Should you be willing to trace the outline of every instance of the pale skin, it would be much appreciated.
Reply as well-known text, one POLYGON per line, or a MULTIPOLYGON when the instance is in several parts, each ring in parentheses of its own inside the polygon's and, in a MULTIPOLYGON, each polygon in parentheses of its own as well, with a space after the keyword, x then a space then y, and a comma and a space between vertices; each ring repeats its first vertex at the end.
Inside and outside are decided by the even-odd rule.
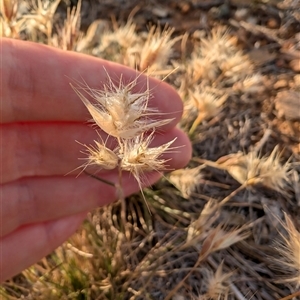
MULTIPOLYGON (((123 74, 124 80, 128 82, 137 76, 135 71, 123 66, 89 56, 70 52, 65 52, 49 47, 28 42, 2 38, 0 42, 0 67, 1 125, 0 148, 1 153, 0 194, 0 282, 9 279, 51 252, 73 234, 83 221, 87 212, 97 207, 106 205, 116 200, 116 192, 113 187, 82 174, 78 176, 79 170, 69 173, 84 162, 77 159, 84 156, 80 152, 84 147, 74 140, 90 145, 98 137, 94 129, 86 121, 91 118, 86 108, 69 84, 72 79, 82 81, 83 78, 91 87, 100 87, 99 83, 107 81, 107 73, 116 78, 123 74)), ((171 154, 165 156, 170 159, 168 169, 177 169, 186 165, 191 155, 191 147, 187 136, 180 130, 175 127, 182 115, 182 102, 174 89, 165 83, 150 78, 149 85, 153 95, 148 105, 158 108, 164 118, 175 118, 172 122, 160 129, 153 143, 159 145, 178 137, 172 147, 184 145, 171 154)), ((123 179, 124 193, 128 195, 137 192, 139 189, 134 177, 125 175, 123 179)), ((101 177, 111 182, 118 182, 117 170, 100 173, 101 177)), ((144 181, 149 185, 157 181, 162 175, 153 171, 144 181)), ((137 90, 146 88, 147 77, 143 74, 138 80, 137 90)))

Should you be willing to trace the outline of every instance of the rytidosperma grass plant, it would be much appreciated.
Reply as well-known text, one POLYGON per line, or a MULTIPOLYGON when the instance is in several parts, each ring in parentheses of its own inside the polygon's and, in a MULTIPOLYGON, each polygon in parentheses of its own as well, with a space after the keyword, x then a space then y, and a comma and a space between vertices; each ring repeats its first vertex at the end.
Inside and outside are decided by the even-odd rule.
MULTIPOLYGON (((157 109, 148 107, 148 103, 151 95, 148 85, 144 92, 134 92, 133 90, 136 85, 138 77, 127 85, 123 83, 121 77, 118 85, 115 84, 107 73, 108 77, 108 84, 105 84, 102 90, 91 88, 85 84, 71 85, 89 111, 95 124, 106 133, 116 139, 117 145, 112 149, 108 148, 103 141, 95 141, 95 145, 91 146, 85 145, 87 157, 87 161, 82 166, 84 171, 89 165, 95 165, 102 169, 118 169, 119 175, 119 183, 113 184, 117 189, 117 194, 124 204, 122 185, 122 171, 130 172, 136 180, 142 193, 144 199, 147 205, 145 198, 142 191, 142 180, 145 172, 156 171, 161 171, 166 169, 168 160, 161 157, 162 154, 172 150, 171 146, 176 138, 158 147, 150 147, 155 131, 160 127, 169 123, 173 119, 166 119, 158 120, 156 117, 159 113, 157 109), (89 95, 91 99, 90 101, 84 94, 89 95)), ((125 219, 125 208, 123 208, 123 219, 125 219)), ((94 175, 91 175, 95 178, 102 179, 94 175)))

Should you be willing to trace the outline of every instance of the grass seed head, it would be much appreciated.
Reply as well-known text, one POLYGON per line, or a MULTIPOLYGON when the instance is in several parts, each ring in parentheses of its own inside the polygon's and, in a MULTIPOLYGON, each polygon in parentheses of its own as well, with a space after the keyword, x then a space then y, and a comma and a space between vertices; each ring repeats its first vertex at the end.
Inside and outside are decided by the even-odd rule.
POLYGON ((107 30, 107 26, 102 32, 99 46, 93 49, 92 53, 96 56, 116 62, 124 64, 128 55, 129 48, 136 46, 139 40, 138 34, 137 36, 136 31, 136 25, 132 22, 132 18, 123 26, 118 26, 114 24, 114 31, 107 30))
POLYGON ((80 17, 81 5, 81 0, 79 0, 76 7, 77 8, 73 7, 72 10, 68 7, 67 13, 67 17, 65 21, 63 26, 59 28, 57 28, 58 33, 52 37, 52 45, 62 49, 65 50, 74 50, 78 41, 79 41, 82 35, 80 31, 81 15, 80 17))
POLYGON ((250 235, 250 231, 244 230, 247 228, 243 227, 230 231, 225 231, 222 227, 221 225, 210 231, 203 243, 200 254, 203 257, 207 257, 209 254, 222 249, 225 249, 236 243, 241 241, 245 239, 250 235))
POLYGON ((275 260, 275 262, 278 266, 282 272, 286 274, 285 278, 282 278, 281 282, 289 282, 293 284, 298 288, 300 287, 300 232, 296 228, 291 219, 286 213, 285 215, 285 223, 284 227, 287 233, 287 236, 281 234, 282 237, 282 241, 277 241, 275 247, 279 254, 281 258, 275 260))
POLYGON ((227 93, 220 97, 212 93, 205 90, 202 91, 198 89, 191 94, 191 101, 186 104, 185 109, 185 115, 190 113, 190 111, 197 109, 197 116, 192 125, 190 129, 190 133, 193 133, 199 124, 204 120, 209 119, 218 115, 222 108, 222 106, 228 97, 227 93))
POLYGON ((261 74, 257 73, 254 74, 250 76, 246 76, 244 80, 241 82, 239 81, 233 84, 233 90, 250 94, 255 94, 263 92, 265 89, 265 87, 263 83, 263 77, 261 74))
POLYGON ((184 197, 188 199, 195 188, 199 183, 199 182, 202 178, 202 174, 200 172, 201 168, 204 168, 201 166, 198 167, 190 169, 182 169, 174 171, 170 174, 169 178, 170 182, 176 186, 182 194, 183 196, 184 197))
POLYGON ((235 82, 239 79, 243 79, 253 68, 248 56, 238 49, 236 45, 236 37, 229 37, 228 31, 222 28, 217 28, 212 30, 211 36, 201 39, 199 46, 195 48, 191 56, 190 66, 187 67, 187 72, 192 79, 192 84, 201 80, 201 83, 206 80, 210 84, 219 78, 220 75, 227 77, 231 81, 235 82))
POLYGON ((216 61, 220 62, 225 60, 235 52, 236 48, 234 44, 235 40, 229 36, 228 31, 221 27, 215 27, 211 32, 211 36, 206 38, 202 38, 200 46, 199 51, 202 57, 211 58, 216 61))
POLYGON ((175 29, 170 28, 166 28, 162 30, 158 27, 152 26, 148 34, 147 39, 141 51, 139 67, 140 70, 143 71, 146 69, 155 70, 161 69, 165 67, 172 53, 172 47, 176 41, 177 41, 182 37, 179 37, 172 39, 171 36, 175 29))
POLYGON ((104 86, 104 90, 99 90, 80 85, 76 87, 71 84, 72 87, 86 106, 92 116, 95 123, 104 131, 108 134, 117 138, 128 139, 134 138, 144 132, 164 125, 170 122, 173 119, 157 120, 152 119, 150 118, 160 113, 156 109, 147 107, 150 96, 149 88, 145 92, 135 93, 134 94, 133 89, 136 84, 136 79, 127 85, 123 85, 121 77, 119 85, 115 85, 109 77, 109 84, 104 86), (82 90, 92 97, 95 103, 90 102, 81 91, 82 90))
POLYGON ((201 91, 198 89, 191 94, 191 97, 194 103, 194 104, 199 112, 199 114, 203 115, 202 119, 207 119, 216 116, 220 111, 221 107, 227 99, 228 95, 226 94, 220 97, 210 92, 205 91, 201 91))
POLYGON ((98 20, 93 21, 88 28, 85 36, 82 36, 76 45, 76 52, 85 52, 89 50, 91 50, 95 47, 100 43, 100 38, 105 31, 108 27, 108 21, 102 19, 98 19, 98 20))
POLYGON ((207 274, 204 278, 204 283, 206 287, 206 292, 204 297, 202 298, 207 299, 219 300, 222 299, 228 299, 230 280, 231 275, 232 277, 232 272, 226 273, 223 272, 223 261, 218 267, 215 273, 213 273, 207 270, 207 274))
POLYGON ((16 18, 17 11, 18 5, 18 1, 16 0, 1 0, 0 3, 0 11, 4 20, 6 23, 10 23, 12 20, 16 18))
POLYGON ((20 35, 21 32, 27 28, 24 25, 25 22, 24 19, 19 17, 18 14, 18 10, 20 5, 20 1, 16 0, 0 0, 0 37, 5 37, 19 39, 21 38, 20 35))
POLYGON ((236 50, 236 52, 225 60, 220 63, 220 68, 222 71, 225 77, 228 77, 232 79, 230 80, 237 81, 246 76, 252 71, 253 67, 247 55, 245 55, 240 51, 236 50))
POLYGON ((153 139, 154 131, 147 137, 143 134, 132 139, 128 139, 124 140, 124 144, 122 147, 123 150, 121 162, 121 167, 123 170, 131 172, 138 181, 140 181, 140 177, 144 172, 155 171, 161 171, 166 169, 166 163, 168 160, 161 158, 161 155, 171 150, 170 146, 176 139, 176 138, 158 147, 149 147, 153 139))
POLYGON ((109 169, 114 169, 118 166, 119 160, 117 153, 117 148, 113 151, 111 150, 101 143, 97 141, 94 141, 96 145, 97 146, 91 146, 83 145, 85 146, 87 151, 83 153, 88 154, 87 162, 85 165, 85 167, 92 165, 100 166, 101 168, 111 170, 109 169))
POLYGON ((199 82, 197 81, 203 80, 207 80, 211 82, 217 79, 219 72, 219 68, 218 66, 213 59, 200 57, 199 58, 198 54, 193 53, 192 58, 190 63, 187 67, 187 71, 188 77, 192 78, 192 83, 199 82))
POLYGON ((52 34, 52 30, 54 19, 54 15, 61 0, 48 1, 36 0, 29 1, 30 7, 30 14, 22 16, 27 20, 26 25, 28 26, 25 28, 32 32, 38 30, 46 35, 49 43, 51 39, 52 34))
POLYGON ((233 178, 237 180, 239 183, 243 184, 247 182, 248 185, 252 185, 261 184, 268 188, 275 190, 282 193, 285 189, 289 180, 289 175, 291 168, 289 161, 282 165, 280 162, 280 154, 277 145, 273 150, 270 156, 261 157, 255 152, 250 152, 244 156, 242 153, 238 153, 232 154, 228 156, 220 158, 216 163, 223 169, 227 170, 233 178))

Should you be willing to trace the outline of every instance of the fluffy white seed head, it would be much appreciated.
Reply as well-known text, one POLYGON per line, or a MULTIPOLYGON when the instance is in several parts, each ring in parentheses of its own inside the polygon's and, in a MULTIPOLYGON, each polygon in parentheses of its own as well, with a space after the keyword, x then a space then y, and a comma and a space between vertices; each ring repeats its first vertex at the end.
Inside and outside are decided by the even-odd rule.
POLYGON ((154 128, 160 127, 170 122, 173 119, 157 120, 153 119, 154 116, 159 114, 157 109, 147 107, 150 97, 150 92, 148 87, 146 91, 138 93, 132 92, 136 84, 136 79, 127 85, 123 85, 121 77, 119 85, 114 84, 109 77, 109 83, 101 90, 93 89, 87 86, 80 85, 75 87, 71 84, 72 87, 86 106, 92 116, 94 122, 104 131, 108 134, 115 137, 125 139, 131 139, 145 132, 154 128), (91 97, 94 103, 93 103, 80 91, 83 91, 91 97))
POLYGON ((140 71, 144 71, 145 69, 158 70, 165 68, 168 61, 172 53, 172 48, 176 41, 177 41, 182 37, 172 38, 171 37, 174 31, 174 28, 165 28, 162 30, 158 27, 152 26, 149 33, 146 41, 141 51, 139 66, 140 71))
POLYGON ((169 142, 162 145, 158 147, 148 147, 153 139, 154 131, 148 136, 146 138, 143 134, 131 140, 124 140, 122 157, 121 162, 121 167, 123 170, 131 172, 139 182, 141 176, 144 172, 155 171, 163 171, 166 167, 166 163, 168 160, 161 158, 162 154, 167 152, 172 144, 176 139, 176 138, 169 142))
POLYGON ((282 223, 286 231, 286 234, 280 234, 282 239, 276 241, 276 249, 280 257, 272 260, 277 266, 285 275, 280 278, 279 282, 286 283, 290 283, 294 285, 298 288, 300 287, 300 233, 297 229, 290 216, 285 213, 285 223, 286 224, 282 223))
POLYGON ((113 150, 111 150, 104 145, 97 141, 94 141, 96 145, 94 146, 90 146, 84 145, 86 148, 86 152, 83 152, 88 156, 86 164, 84 165, 85 167, 93 165, 100 166, 101 168, 109 170, 114 169, 118 166, 119 160, 117 153, 117 149, 113 150))
POLYGON ((291 168, 291 164, 287 161, 285 164, 281 164, 280 159, 281 155, 276 146, 273 150, 270 156, 261 157, 255 152, 250 152, 244 156, 242 153, 237 153, 226 156, 228 157, 223 157, 218 160, 217 163, 220 167, 227 170, 239 183, 244 184, 246 181, 248 185, 252 185, 261 184, 268 188, 275 190, 282 193, 286 190, 286 187, 289 181, 289 176, 291 168))

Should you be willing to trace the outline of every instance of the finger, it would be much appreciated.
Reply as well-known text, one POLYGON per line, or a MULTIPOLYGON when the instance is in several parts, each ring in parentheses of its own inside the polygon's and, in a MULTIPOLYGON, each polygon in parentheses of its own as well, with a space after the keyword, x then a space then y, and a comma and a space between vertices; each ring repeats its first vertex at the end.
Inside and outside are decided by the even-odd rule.
MULTIPOLYGON (((43 176, 64 175, 79 167, 86 161, 84 160, 79 160, 79 158, 86 159, 87 155, 80 152, 87 149, 83 146, 76 142, 76 140, 83 144, 89 145, 100 139, 96 132, 88 126, 78 123, 49 124, 49 123, 38 124, 28 123, 22 124, 15 124, 3 125, 1 129, 2 137, 0 140, 0 149, 3 149, 1 157, 2 171, 1 182, 4 183, 24 177, 35 176, 43 176)), ((175 127, 173 130, 163 133, 156 133, 153 145, 160 145, 174 139, 176 137, 178 138, 171 147, 181 146, 185 147, 177 149, 174 153, 168 154, 167 158, 172 158, 168 163, 173 169, 184 166, 189 161, 191 153, 190 142, 184 133, 175 127)), ((77 175, 82 169, 79 169, 70 175, 77 175)), ((101 138, 105 141, 105 135, 101 138)), ((112 148, 112 141, 110 145, 112 148)))
MULTIPOLYGON (((77 178, 73 177, 60 177, 30 178, 24 179, 1 186, 0 191, 1 195, 0 204, 1 207, 0 216, 2 224, 0 236, 4 236, 23 225, 47 221, 91 210, 96 207, 103 206, 117 199, 117 192, 116 188, 107 184, 87 176, 83 175, 77 178)), ((139 187, 132 175, 124 173, 122 180, 124 193, 127 196, 138 191, 139 187)), ((157 181, 161 175, 157 172, 147 174, 143 181, 144 185, 150 185, 157 181)), ((106 174, 100 177, 112 183, 118 183, 118 174, 106 174)))
POLYGON ((10 278, 25 269, 51 252, 65 241, 69 236, 73 234, 84 219, 85 214, 79 214, 43 223, 35 224, 21 228, 17 231, 5 237, 0 240, 1 257, 0 262, 0 282, 10 278))
MULTIPOLYGON (((1 126, 1 130, 0 149, 2 149, 1 162, 1 183, 9 182, 24 177, 33 176, 64 175, 72 171, 85 162, 78 158, 88 158, 79 151, 85 150, 83 146, 75 141, 79 141, 84 144, 91 144, 96 139, 100 139, 95 130, 85 124, 75 123, 43 123, 38 124, 34 123, 16 123, 11 124, 6 124, 1 126)), ((75 172, 70 175, 76 175, 75 172)), ((105 137, 103 133, 103 141, 105 137)))
MULTIPOLYGON (((0 89, 3 101, 1 109, 2 123, 24 121, 81 121, 90 119, 89 113, 69 84, 70 80, 80 82, 84 81, 92 88, 103 88, 103 84, 108 83, 108 75, 118 82, 121 75, 125 84, 133 80, 138 76, 137 72, 127 67, 114 63, 78 53, 64 51, 34 43, 2 38, 0 44, 2 63, 1 68, 2 82, 0 89)), ((149 87, 153 94, 148 104, 166 115, 168 119, 174 118, 173 122, 165 126, 166 129, 171 128, 180 120, 182 109, 182 103, 179 96, 172 87, 155 79, 142 75, 137 80, 136 92, 145 91, 149 80, 149 87)))

